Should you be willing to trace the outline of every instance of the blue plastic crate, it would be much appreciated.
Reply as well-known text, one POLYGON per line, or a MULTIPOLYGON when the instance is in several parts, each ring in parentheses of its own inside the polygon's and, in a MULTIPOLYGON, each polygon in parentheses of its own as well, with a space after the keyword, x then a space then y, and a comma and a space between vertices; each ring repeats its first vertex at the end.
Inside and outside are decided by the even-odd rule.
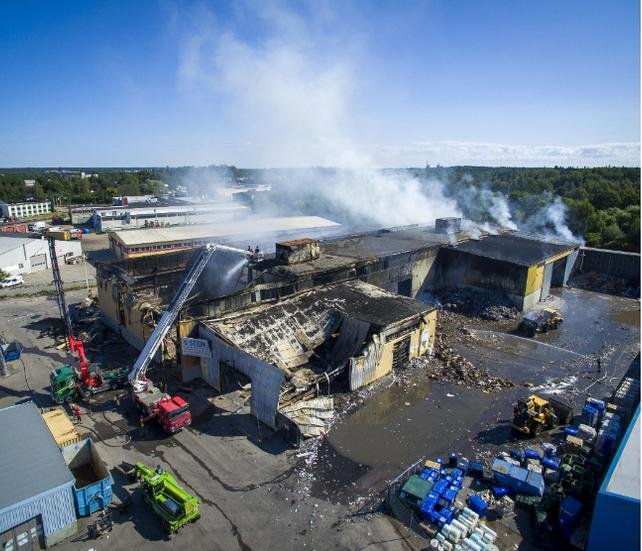
POLYGON ((488 507, 487 503, 480 497, 476 495, 473 495, 468 498, 468 506, 481 517, 485 517, 488 507))
POLYGON ((435 494, 440 495, 446 490, 449 484, 448 483, 445 479, 440 479, 434 485, 432 490, 435 494))

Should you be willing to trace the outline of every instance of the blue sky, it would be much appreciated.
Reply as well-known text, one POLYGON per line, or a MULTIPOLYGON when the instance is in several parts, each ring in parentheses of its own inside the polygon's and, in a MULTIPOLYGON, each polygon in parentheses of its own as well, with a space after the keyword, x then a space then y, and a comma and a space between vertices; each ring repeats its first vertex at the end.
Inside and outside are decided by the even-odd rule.
POLYGON ((640 2, 579 0, 524 2, 501 1, 351 2, 261 2, 81 1, 0 3, 0 166, 113 166, 234 164, 245 167, 331 165, 408 166, 466 164, 537 166, 546 165, 639 165, 640 109, 640 2))

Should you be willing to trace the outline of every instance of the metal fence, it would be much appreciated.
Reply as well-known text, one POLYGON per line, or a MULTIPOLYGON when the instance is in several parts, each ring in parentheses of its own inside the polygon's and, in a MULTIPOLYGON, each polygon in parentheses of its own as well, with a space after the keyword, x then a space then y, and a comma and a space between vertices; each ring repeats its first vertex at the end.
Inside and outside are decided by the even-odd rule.
POLYGON ((386 509, 389 513, 422 537, 429 539, 431 537, 421 525, 419 517, 411 510, 403 504, 398 495, 399 491, 412 475, 416 474, 425 461, 426 457, 422 457, 391 482, 388 488, 385 504, 386 509))

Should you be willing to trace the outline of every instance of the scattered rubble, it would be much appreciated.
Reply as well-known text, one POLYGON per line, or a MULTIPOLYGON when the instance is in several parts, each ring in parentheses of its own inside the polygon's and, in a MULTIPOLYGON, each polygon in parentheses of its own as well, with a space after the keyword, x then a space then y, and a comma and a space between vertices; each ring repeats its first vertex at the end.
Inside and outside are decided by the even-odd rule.
MULTIPOLYGON (((508 379, 491 375, 486 371, 474 365, 449 346, 446 340, 443 336, 439 335, 436 340, 435 355, 438 361, 431 364, 430 378, 444 380, 459 385, 463 385, 474 386, 485 391, 499 391, 503 389, 513 387, 514 383, 508 379)), ((426 358, 418 358, 412 361, 418 363, 423 361, 427 363, 426 358)))
POLYGON ((444 310, 453 311, 467 315, 493 321, 506 320, 511 320, 519 317, 520 311, 512 305, 512 304, 504 294, 500 292, 489 290, 481 290, 466 288, 457 288, 442 292, 438 296, 444 310))
POLYGON ((584 273, 577 273, 572 276, 568 282, 568 286, 583 289, 594 291, 600 293, 612 294, 629 298, 640 298, 640 286, 631 285, 627 280, 593 272, 586 272, 584 273))

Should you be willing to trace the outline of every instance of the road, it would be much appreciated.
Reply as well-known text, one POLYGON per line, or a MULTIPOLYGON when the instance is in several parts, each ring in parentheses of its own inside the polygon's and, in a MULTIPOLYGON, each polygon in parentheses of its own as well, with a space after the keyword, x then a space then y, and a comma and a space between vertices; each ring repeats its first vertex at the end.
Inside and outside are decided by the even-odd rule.
MULTIPOLYGON (((173 437, 166 437, 153 423, 140 429, 137 416, 124 399, 121 412, 116 410, 112 391, 101 395, 91 408, 83 406, 83 419, 78 431, 93 438, 114 479, 115 502, 132 492, 133 503, 127 514, 114 513, 115 526, 108 539, 89 541, 85 539, 87 519, 81 520, 79 535, 56 547, 65 550, 139 549, 180 548, 235 550, 299 548, 304 549, 419 549, 422 544, 414 534, 388 516, 379 514, 351 519, 347 505, 311 496, 296 470, 297 452, 266 427, 258 428, 255 420, 240 406, 226 397, 212 397, 211 389, 204 387, 184 395, 190 402, 195 420, 194 425, 173 437), (121 475, 116 467, 123 462, 132 464, 139 461, 155 466, 160 465, 176 476, 180 484, 200 498, 202 518, 170 540, 135 490, 121 475)), ((9 363, 10 375, 0 381, 0 408, 30 397, 42 408, 52 405, 48 392, 49 371, 64 361, 74 361, 51 346, 55 343, 49 336, 40 336, 57 316, 56 303, 43 297, 28 297, 4 302, 0 314, 0 321, 7 339, 20 341, 25 348, 23 361, 9 363)), ((83 291, 73 291, 67 297, 70 303, 84 298, 83 291)), ((127 353, 118 352, 123 361, 133 361, 135 354, 132 349, 127 353)), ((170 383, 170 391, 177 391, 170 383)))

